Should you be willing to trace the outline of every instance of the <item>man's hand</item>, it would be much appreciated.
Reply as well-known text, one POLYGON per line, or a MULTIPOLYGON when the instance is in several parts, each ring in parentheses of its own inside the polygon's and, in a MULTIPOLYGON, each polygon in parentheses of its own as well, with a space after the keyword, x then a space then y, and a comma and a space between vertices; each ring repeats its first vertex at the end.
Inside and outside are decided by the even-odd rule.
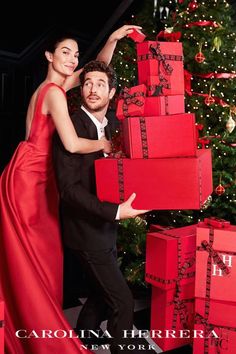
POLYGON ((111 153, 112 150, 111 141, 108 140, 104 137, 103 137, 99 140, 101 140, 103 144, 103 149, 102 147, 103 152, 107 154, 111 153))
POLYGON ((121 204, 120 205, 120 219, 123 219, 134 218, 139 215, 147 212, 150 210, 139 210, 135 209, 132 207, 132 203, 134 200, 136 196, 136 195, 134 192, 126 201, 121 204))

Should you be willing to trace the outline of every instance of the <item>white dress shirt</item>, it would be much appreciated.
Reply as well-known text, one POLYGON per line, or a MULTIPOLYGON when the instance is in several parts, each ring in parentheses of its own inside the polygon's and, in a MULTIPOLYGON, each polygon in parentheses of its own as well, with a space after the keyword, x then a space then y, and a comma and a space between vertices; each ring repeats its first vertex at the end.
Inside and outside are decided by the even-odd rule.
MULTIPOLYGON (((97 130, 98 139, 100 139, 103 137, 105 137, 105 127, 107 126, 108 122, 107 118, 104 115, 103 121, 101 122, 93 115, 82 105, 81 108, 89 117, 95 125, 97 130)), ((120 218, 120 206, 119 206, 117 211, 116 218, 114 219, 119 220, 120 218)), ((108 154, 104 153, 104 157, 108 156, 108 154)))

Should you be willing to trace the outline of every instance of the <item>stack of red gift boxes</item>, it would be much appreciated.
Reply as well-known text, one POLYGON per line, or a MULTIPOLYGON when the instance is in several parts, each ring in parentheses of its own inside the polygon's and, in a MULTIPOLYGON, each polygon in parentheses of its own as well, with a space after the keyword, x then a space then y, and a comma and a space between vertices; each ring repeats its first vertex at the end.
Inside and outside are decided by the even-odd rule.
POLYGON ((125 88, 117 107, 117 117, 121 120, 126 158, 109 158, 97 160, 95 164, 96 171, 97 195, 102 200, 119 203, 127 199, 134 191, 137 195, 132 207, 139 209, 200 209, 212 191, 212 174, 211 153, 210 149, 197 150, 195 118, 194 114, 184 113, 184 80, 182 43, 145 41, 137 44, 137 60, 139 85, 129 88, 125 88))
POLYGON ((231 226, 230 223, 223 220, 218 220, 214 219, 204 219, 204 222, 199 223, 197 229, 196 273, 195 284, 195 322, 194 329, 202 332, 204 338, 194 338, 193 353, 198 354, 204 353, 207 354, 232 354, 236 353, 236 226, 231 226))
POLYGON ((196 225, 188 226, 175 229, 169 229, 161 228, 156 225, 151 225, 150 231, 147 235, 146 246, 146 253, 145 280, 152 285, 151 312, 151 316, 150 333, 154 342, 164 351, 169 350, 192 343, 192 331, 194 324, 194 290, 195 268, 196 230, 196 225))
POLYGON ((212 218, 207 218, 195 225, 172 229, 162 228, 157 225, 152 225, 147 235, 146 252, 145 280, 152 285, 151 316, 150 334, 155 342, 165 351, 193 343, 193 354, 236 354, 236 230, 236 226, 231 226, 228 221, 212 218))

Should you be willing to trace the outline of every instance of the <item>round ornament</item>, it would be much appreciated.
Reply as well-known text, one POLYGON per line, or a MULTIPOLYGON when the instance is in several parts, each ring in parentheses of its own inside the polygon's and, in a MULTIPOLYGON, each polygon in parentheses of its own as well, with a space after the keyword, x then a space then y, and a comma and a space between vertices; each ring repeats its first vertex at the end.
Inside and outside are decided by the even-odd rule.
POLYGON ((207 106, 209 106, 215 103, 215 99, 210 95, 208 95, 205 99, 204 101, 207 106))
POLYGON ((188 6, 189 12, 193 12, 193 11, 197 10, 198 6, 198 4, 196 0, 194 0, 190 2, 188 6))
POLYGON ((215 193, 219 196, 220 196, 225 193, 225 189, 222 185, 221 182, 215 189, 215 193))
POLYGON ((203 53, 201 52, 200 52, 196 54, 195 57, 195 61, 199 63, 201 63, 205 61, 205 57, 203 53))

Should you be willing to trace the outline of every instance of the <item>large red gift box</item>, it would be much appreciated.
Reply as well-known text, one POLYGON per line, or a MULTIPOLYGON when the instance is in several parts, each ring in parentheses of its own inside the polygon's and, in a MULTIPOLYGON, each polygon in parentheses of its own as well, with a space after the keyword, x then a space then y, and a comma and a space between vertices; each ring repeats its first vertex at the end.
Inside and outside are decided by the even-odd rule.
POLYGON ((174 95, 172 96, 164 96, 146 97, 145 99, 145 103, 143 116, 151 116, 170 115, 184 113, 185 111, 184 95, 174 95))
POLYGON ((194 331, 193 350, 193 354, 199 354, 203 353, 210 354, 236 354, 236 303, 228 302, 228 303, 219 301, 211 300, 207 303, 205 299, 201 299, 195 298, 195 318, 194 331))
POLYGON ((0 354, 3 354, 4 352, 4 303, 1 299, 0 301, 0 354))
POLYGON ((192 225, 184 227, 164 230, 160 230, 156 232, 151 232, 147 233, 146 244, 146 255, 145 276, 145 280, 155 286, 164 289, 169 289, 174 288, 178 282, 181 285, 194 282, 195 268, 196 233, 196 225, 192 225))
POLYGON ((183 57, 183 52, 182 43, 176 42, 167 42, 145 41, 144 42, 137 44, 137 53, 138 75, 139 84, 147 84, 150 77, 154 76, 157 78, 156 85, 157 83, 158 94, 173 95, 184 94, 184 80, 183 57))
POLYGON ((197 151, 197 157, 179 158, 147 159, 123 159, 107 158, 96 160, 95 165, 97 190, 97 194, 100 200, 116 203, 119 203, 127 199, 134 192, 137 194, 132 206, 137 209, 153 210, 152 209, 161 210, 165 209, 169 210, 174 209, 200 209, 204 204, 212 192, 212 174, 211 151, 207 149, 197 151))
POLYGON ((179 293, 176 289, 165 290, 153 287, 152 288, 151 311, 151 318, 150 333, 154 342, 164 351, 169 350, 192 343, 192 331, 194 323, 194 283, 182 285, 179 293), (152 336, 152 330, 156 332, 156 337, 152 336), (159 333, 161 338, 157 338, 159 333))
POLYGON ((135 158, 154 158, 190 156, 196 156, 197 146, 196 133, 195 118, 194 114, 184 113, 186 114, 173 115, 169 116, 137 117, 127 118, 122 121, 125 153, 128 157, 135 158))
POLYGON ((121 97, 118 101, 117 106, 116 115, 119 120, 121 120, 129 116, 143 116, 144 114, 145 101, 146 91, 146 87, 143 83, 142 85, 135 86, 130 88, 124 88, 120 97, 121 97))
POLYGON ((196 274, 195 297, 207 298, 206 297, 217 300, 230 301, 236 301, 236 226, 231 226, 227 224, 225 228, 221 227, 217 228, 209 226, 207 222, 199 222, 197 229, 197 241, 196 264, 196 274))

